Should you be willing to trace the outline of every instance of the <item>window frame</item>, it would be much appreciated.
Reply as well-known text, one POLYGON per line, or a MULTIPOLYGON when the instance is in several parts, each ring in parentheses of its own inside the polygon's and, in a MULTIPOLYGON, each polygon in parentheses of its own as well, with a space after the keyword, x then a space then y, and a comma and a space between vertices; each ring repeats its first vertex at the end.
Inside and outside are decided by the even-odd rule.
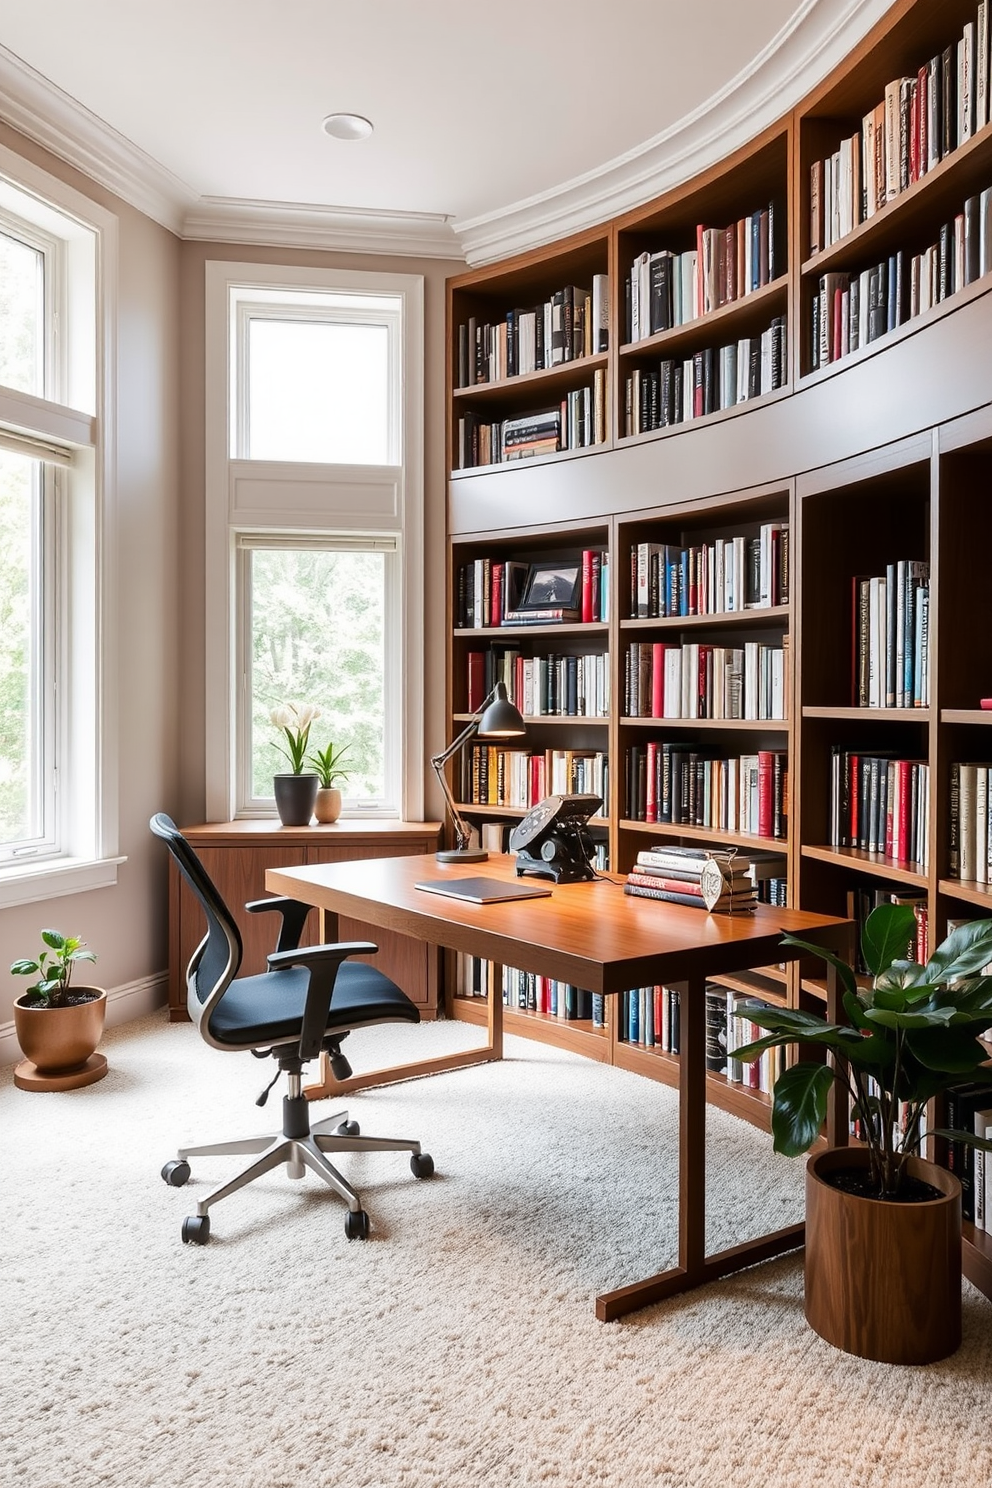
POLYGON ((116 542, 117 219, 108 210, 0 145, 0 224, 31 246, 57 245, 47 289, 53 300, 51 320, 46 313, 45 396, 0 385, 0 438, 7 447, 41 458, 55 516, 49 525, 56 547, 52 562, 60 620, 58 635, 45 639, 53 647, 58 715, 55 721, 53 790, 57 839, 49 851, 25 852, 0 862, 0 909, 117 883, 118 847, 116 577, 111 564, 116 542))
MULTIPOLYGON (((390 537, 397 542, 399 574, 387 630, 397 648, 402 683, 395 698, 400 753, 399 800, 388 812, 352 812, 356 819, 378 814, 412 820, 423 818, 423 635, 423 278, 417 275, 210 260, 205 264, 206 372, 206 561, 205 768, 207 818, 218 821, 256 814, 258 804, 239 799, 244 680, 239 659, 244 621, 238 577, 237 542, 242 535, 309 540, 390 537), (335 293, 397 297, 400 303, 399 359, 395 369, 395 423, 400 444, 392 465, 353 465, 248 459, 236 454, 239 393, 234 379, 238 353, 238 303, 271 305, 283 311, 296 295, 335 293)), ((275 816, 274 800, 264 814, 275 816)))

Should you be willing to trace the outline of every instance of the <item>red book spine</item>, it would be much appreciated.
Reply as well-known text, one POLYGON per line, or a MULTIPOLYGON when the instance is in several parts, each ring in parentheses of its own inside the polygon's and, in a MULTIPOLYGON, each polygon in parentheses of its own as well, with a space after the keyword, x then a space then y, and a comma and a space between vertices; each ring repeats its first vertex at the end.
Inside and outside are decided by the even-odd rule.
POLYGON ((927 172, 928 149, 928 68, 926 64, 918 71, 916 99, 917 103, 917 158, 918 174, 921 178, 927 172))
POLYGON ((849 814, 848 845, 858 845, 859 812, 860 768, 860 760, 859 756, 852 754, 847 757, 847 763, 849 786, 849 814))
POLYGON ((663 1041, 664 1015, 664 990, 662 986, 656 984, 653 988, 655 1043, 661 1048, 663 1041))
POLYGON ((772 751, 758 751, 758 835, 764 837, 773 837, 773 785, 774 759, 772 751))
POLYGON ((905 861, 908 855, 909 829, 909 809, 911 789, 910 782, 911 762, 904 760, 897 760, 896 816, 899 828, 894 825, 893 834, 893 855, 897 861, 905 861))
POLYGON ((524 693, 524 657, 518 655, 514 662, 514 692, 512 700, 519 708, 522 704, 524 693))
POLYGON ((690 880, 670 880, 654 874, 641 874, 633 870, 627 875, 627 881, 634 885, 663 890, 670 892, 689 895, 702 899, 701 885, 690 880))
POLYGON ((843 327, 843 290, 839 287, 835 290, 832 310, 833 318, 833 336, 831 350, 831 360, 838 359, 841 355, 843 327))
POLYGON ((469 651, 467 659, 467 711, 476 712, 481 708, 485 698, 485 653, 476 651, 469 651))
POLYGON ((592 554, 592 617, 593 622, 601 621, 606 618, 602 613, 602 554, 598 551, 594 550, 592 554))
POLYGON ((910 108, 909 143, 909 184, 913 183, 919 179, 919 115, 920 97, 919 80, 912 92, 910 108))
POLYGON ((593 551, 587 549, 582 552, 581 581, 581 622, 586 623, 592 623, 595 618, 593 600, 593 551))
POLYGON ((492 564, 491 581, 491 625, 500 626, 503 622, 503 593, 504 565, 501 561, 492 564))
POLYGON ((656 823, 658 819, 657 810, 658 803, 657 785, 658 746, 656 741, 650 740, 646 745, 646 785, 645 820, 649 823, 656 823))
POLYGON ((651 717, 660 718, 664 716, 664 663, 666 647, 664 643, 654 642, 652 646, 652 678, 651 717))
POLYGON ((894 857, 896 819, 895 804, 894 800, 896 775, 889 775, 889 779, 892 783, 892 788, 886 792, 886 812, 884 849, 886 856, 894 857))

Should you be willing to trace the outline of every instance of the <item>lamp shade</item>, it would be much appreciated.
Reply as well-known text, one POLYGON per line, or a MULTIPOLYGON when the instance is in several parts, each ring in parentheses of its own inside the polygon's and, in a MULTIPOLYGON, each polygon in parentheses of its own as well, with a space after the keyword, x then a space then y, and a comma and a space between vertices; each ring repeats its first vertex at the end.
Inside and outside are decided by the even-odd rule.
POLYGON ((505 684, 499 683, 494 690, 494 697, 481 714, 478 725, 478 735, 502 737, 519 737, 524 735, 526 730, 523 718, 517 708, 508 699, 505 684))

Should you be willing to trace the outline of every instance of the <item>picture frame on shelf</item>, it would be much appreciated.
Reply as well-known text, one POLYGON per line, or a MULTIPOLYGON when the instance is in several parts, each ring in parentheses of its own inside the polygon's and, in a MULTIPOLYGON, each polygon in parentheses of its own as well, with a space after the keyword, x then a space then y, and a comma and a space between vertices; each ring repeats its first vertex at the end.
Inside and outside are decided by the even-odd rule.
POLYGON ((552 606, 568 610, 579 609, 581 594, 581 562, 552 562, 546 561, 530 565, 519 608, 524 611, 542 610, 552 606))

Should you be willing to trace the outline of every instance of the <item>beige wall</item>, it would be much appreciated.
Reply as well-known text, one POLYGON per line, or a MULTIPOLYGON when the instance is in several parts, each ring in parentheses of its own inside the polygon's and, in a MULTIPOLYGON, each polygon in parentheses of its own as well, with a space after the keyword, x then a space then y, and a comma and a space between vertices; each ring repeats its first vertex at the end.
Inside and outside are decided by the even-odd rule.
MULTIPOLYGON (((181 702, 184 724, 180 746, 182 773, 180 816, 185 823, 202 822, 204 811, 204 524, 205 520, 204 333, 205 262, 215 260, 416 274, 424 277, 425 335, 425 637, 425 709, 427 753, 433 752, 444 741, 444 592, 445 474, 444 443, 444 279, 464 268, 464 264, 438 260, 264 248, 251 246, 186 242, 182 246, 181 500, 182 504, 181 571, 182 575, 181 702)), ((427 768, 427 812, 439 815, 441 803, 432 772, 427 768)))
MULTIPOLYGON (((0 911, 0 1033, 10 1020, 12 1001, 25 987, 6 973, 12 958, 36 953, 38 930, 46 925, 83 936, 99 957, 92 978, 112 990, 163 971, 167 963, 164 850, 148 833, 147 820, 155 810, 174 806, 179 798, 179 654, 180 602, 178 578, 179 468, 179 302, 180 244, 169 233, 9 129, 0 127, 0 141, 116 214, 119 222, 118 351, 117 553, 108 556, 117 581, 120 728, 119 745, 120 852, 128 856, 115 887, 0 911)), ((123 999, 116 1012, 125 1016, 129 1004, 123 999)))
MULTIPOLYGON (((92 978, 112 991, 162 974, 167 966, 165 853, 146 828, 151 813, 164 808, 183 822, 201 821, 204 814, 204 264, 208 258, 423 274, 425 285, 425 472, 426 714, 428 752, 444 734, 444 280, 464 265, 433 260, 182 242, 45 151, 0 124, 0 142, 69 184, 115 214, 119 222, 118 552, 110 556, 117 580, 120 723, 119 758, 120 851, 127 856, 115 887, 0 911, 0 1041, 8 1031, 13 1000, 24 987, 5 971, 15 956, 34 954, 44 925, 82 935, 99 957, 92 978)), ((126 1017, 138 1004, 124 997, 109 1010, 112 1021, 126 1017)), ((428 770, 428 811, 441 810, 433 778, 428 770)))

